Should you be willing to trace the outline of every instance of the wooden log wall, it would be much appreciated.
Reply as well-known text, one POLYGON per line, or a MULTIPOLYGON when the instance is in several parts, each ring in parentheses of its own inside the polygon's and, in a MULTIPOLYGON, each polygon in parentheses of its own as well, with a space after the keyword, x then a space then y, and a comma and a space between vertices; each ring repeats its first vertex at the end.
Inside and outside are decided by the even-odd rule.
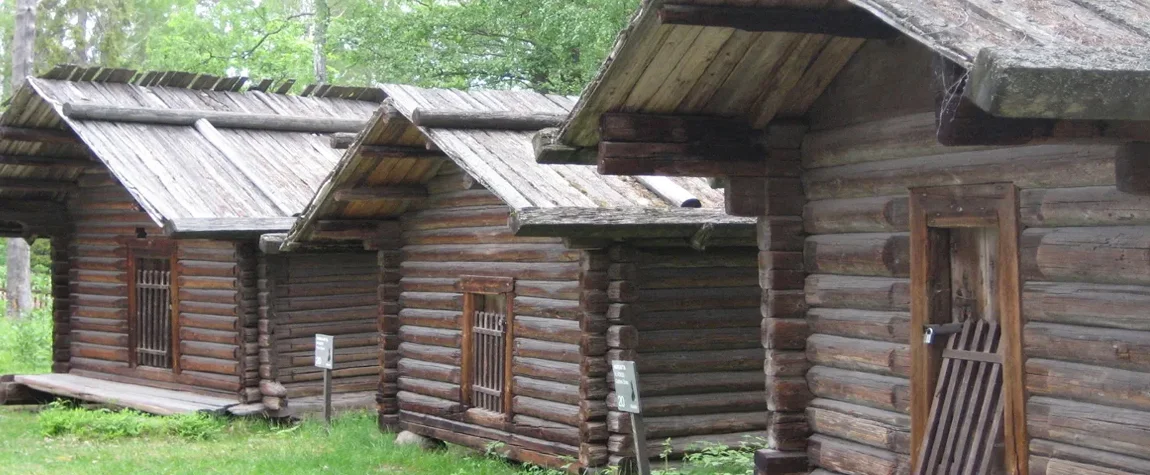
POLYGON ((260 253, 256 241, 237 243, 238 267, 238 282, 241 290, 240 295, 240 369, 242 377, 241 401, 245 403, 261 402, 263 395, 260 390, 258 328, 260 304, 258 299, 259 293, 258 283, 259 275, 260 253))
POLYGON ((813 464, 831 472, 867 475, 909 473, 909 403, 907 187, 1012 181, 1021 189, 1023 307, 1031 474, 1094 473, 1148 473, 1150 462, 1150 366, 1150 319, 1145 309, 1150 300, 1150 199, 1120 192, 1115 187, 1115 146, 1034 146, 996 149, 946 148, 934 144, 934 97, 929 52, 908 42, 868 42, 815 105, 803 153, 807 205, 804 211, 806 277, 805 292, 811 334, 805 344, 811 368, 806 377, 815 399, 806 410, 813 433, 808 453, 813 464))
POLYGON ((68 246, 71 239, 72 227, 69 222, 68 234, 51 237, 51 251, 53 336, 52 369, 53 373, 67 373, 70 369, 71 309, 71 295, 69 283, 70 275, 70 259, 68 246))
POLYGON ((381 369, 377 390, 377 407, 379 415, 379 423, 381 430, 388 432, 400 431, 398 394, 399 390, 399 331, 400 327, 399 310, 402 253, 400 243, 394 243, 377 251, 377 261, 379 274, 378 287, 379 299, 377 313, 379 317, 379 354, 381 369))
POLYGON ((144 234, 151 237, 163 236, 161 230, 137 205, 124 187, 104 171, 86 173, 80 180, 80 189, 69 201, 69 211, 74 221, 74 234, 68 239, 70 361, 69 368, 72 373, 101 378, 175 389, 227 394, 240 399, 244 394, 242 380, 244 372, 241 307, 255 295, 244 295, 241 283, 241 251, 235 242, 185 239, 177 242, 175 269, 179 305, 176 310, 180 327, 178 346, 180 373, 165 369, 128 366, 128 297, 127 250, 120 240, 144 234))
MULTIPOLYGON (((666 439, 672 439, 670 455, 676 457, 706 441, 736 445, 747 437, 766 437, 769 423, 776 422, 768 412, 768 403, 763 384, 764 352, 759 334, 762 298, 754 248, 712 248, 702 252, 687 248, 637 248, 626 244, 610 248, 608 329, 607 334, 608 360, 636 360, 651 457, 659 457, 666 439)), ((608 395, 607 427, 611 434, 608 443, 612 464, 630 465, 635 460, 629 415, 616 410, 614 393, 608 395)))
POLYGON ((263 256, 260 265, 260 323, 266 335, 263 347, 269 378, 262 378, 263 398, 274 405, 293 398, 321 395, 323 390, 323 371, 314 366, 314 338, 317 333, 334 335, 336 349, 333 374, 333 392, 375 391, 379 383, 380 363, 378 308, 379 269, 376 254, 371 252, 325 252, 321 253, 294 253, 263 256))
POLYGON ((505 453, 518 460, 554 467, 566 466, 573 458, 581 467, 606 465, 606 347, 603 336, 606 306, 605 281, 606 259, 566 248, 558 238, 516 238, 507 227, 510 210, 493 194, 479 186, 453 165, 446 165, 428 185, 429 195, 419 208, 403 215, 398 324, 397 400, 401 427, 416 433, 480 449, 495 441, 503 444, 505 453), (462 313, 463 295, 455 287, 461 275, 501 276, 515 278, 512 419, 506 420, 460 405, 462 313))

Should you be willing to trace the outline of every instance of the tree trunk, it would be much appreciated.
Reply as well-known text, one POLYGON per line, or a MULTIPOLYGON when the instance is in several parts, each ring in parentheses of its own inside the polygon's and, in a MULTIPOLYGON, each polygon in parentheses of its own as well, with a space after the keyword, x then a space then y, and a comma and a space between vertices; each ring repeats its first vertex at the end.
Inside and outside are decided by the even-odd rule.
POLYGON ((314 12, 313 39, 314 43, 313 62, 315 78, 316 83, 328 83, 327 68, 327 57, 326 53, 327 45, 327 32, 330 19, 330 9, 327 0, 314 0, 314 12))
MULTIPOLYGON (((30 259, 30 249, 28 243, 22 239, 9 239, 7 247, 7 278, 8 314, 12 317, 21 317, 31 310, 32 304, 30 259)), ((16 0, 16 9, 14 35, 12 47, 12 92, 22 85, 26 77, 32 74, 33 60, 33 49, 35 41, 35 16, 36 0, 16 0)))

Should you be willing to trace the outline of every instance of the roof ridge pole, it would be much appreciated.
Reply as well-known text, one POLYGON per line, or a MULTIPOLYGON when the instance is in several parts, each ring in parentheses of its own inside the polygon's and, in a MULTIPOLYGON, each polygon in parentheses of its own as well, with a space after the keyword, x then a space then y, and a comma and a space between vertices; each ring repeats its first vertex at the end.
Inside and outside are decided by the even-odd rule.
POLYGON ((271 192, 274 188, 268 183, 261 179, 259 174, 247 168, 242 157, 228 144, 226 138, 206 119, 195 120, 194 126, 199 133, 215 148, 229 160, 254 186, 257 190, 267 198, 269 202, 285 216, 291 216, 294 211, 286 208, 277 200, 271 192))
POLYGON ((686 208, 701 208, 701 201, 690 192, 669 178, 664 176, 637 176, 635 179, 645 186, 657 195, 677 207, 686 208))

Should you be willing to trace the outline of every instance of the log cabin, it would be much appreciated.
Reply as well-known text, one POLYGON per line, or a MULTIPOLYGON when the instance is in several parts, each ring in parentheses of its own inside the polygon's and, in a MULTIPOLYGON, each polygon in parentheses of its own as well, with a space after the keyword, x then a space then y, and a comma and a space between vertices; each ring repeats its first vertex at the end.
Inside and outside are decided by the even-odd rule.
POLYGON ((122 69, 59 67, 17 89, 0 121, 0 219, 6 236, 51 239, 54 316, 53 374, 8 377, 4 388, 26 393, 27 389, 121 405, 163 414, 202 410, 288 415, 288 399, 304 403, 321 392, 321 372, 312 366, 313 335, 319 332, 340 336, 334 379, 337 400, 358 401, 371 408, 379 372, 375 290, 378 273, 374 254, 357 247, 317 246, 287 257, 262 253, 258 246, 261 235, 287 231, 338 160, 341 152, 329 148, 330 133, 359 131, 378 106, 382 91, 373 88, 307 87, 301 95, 287 94, 293 84, 179 73, 140 73, 122 69))
POLYGON ((637 360, 647 412, 648 446, 656 455, 666 448, 675 457, 705 441, 730 444, 762 438, 769 421, 764 394, 754 219, 728 216, 722 211, 722 195, 700 178, 639 178, 606 176, 585 165, 537 165, 530 138, 539 130, 563 121, 575 100, 523 91, 458 91, 384 85, 387 100, 361 135, 332 138, 349 151, 280 246, 288 254, 326 229, 346 230, 345 237, 379 249, 382 371, 379 387, 380 425, 385 430, 401 430, 482 450, 493 444, 511 459, 552 467, 599 468, 633 459, 630 419, 616 408, 608 362, 616 359, 637 360))
POLYGON ((1150 200, 1148 192, 1150 57, 1150 8, 1144 2, 980 0, 645 1, 565 123, 536 135, 538 162, 596 164, 602 174, 715 177, 724 184, 728 213, 757 218, 768 411, 794 424, 768 437, 779 445, 755 455, 758 474, 879 475, 952 473, 1029 475, 1150 473, 1150 364, 1139 355, 1150 345, 1150 317, 1144 306, 1150 291, 1150 200))

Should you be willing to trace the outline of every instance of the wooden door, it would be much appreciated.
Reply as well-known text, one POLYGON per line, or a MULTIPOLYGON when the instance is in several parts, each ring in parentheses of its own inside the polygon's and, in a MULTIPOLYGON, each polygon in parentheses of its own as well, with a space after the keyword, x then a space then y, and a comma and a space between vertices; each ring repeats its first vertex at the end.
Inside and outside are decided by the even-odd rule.
POLYGON ((911 386, 912 464, 916 474, 957 474, 986 475, 1003 472, 1018 475, 1026 475, 1028 451, 1025 423, 1025 387, 1022 356, 1020 286, 1018 270, 1018 209, 1016 188, 1009 184, 989 184, 912 189, 910 202, 912 319, 911 338, 912 368, 911 386), (944 334, 928 342, 924 339, 928 327, 944 334))

